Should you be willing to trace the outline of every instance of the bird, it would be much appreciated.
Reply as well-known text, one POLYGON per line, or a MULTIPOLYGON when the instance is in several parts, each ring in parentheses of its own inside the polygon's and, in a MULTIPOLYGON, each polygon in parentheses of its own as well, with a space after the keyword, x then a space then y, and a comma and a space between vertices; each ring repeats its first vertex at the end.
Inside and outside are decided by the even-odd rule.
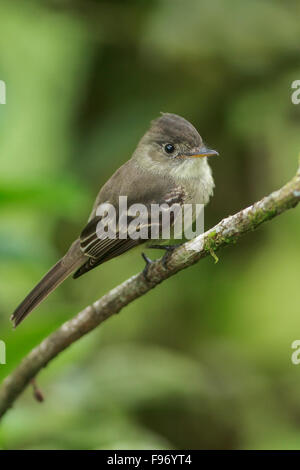
MULTIPOLYGON (((99 208, 108 203, 114 208, 119 216, 119 201, 121 196, 126 196, 129 208, 132 204, 143 204, 146 208, 150 208, 152 204, 167 204, 167 208, 172 204, 199 204, 206 205, 213 194, 215 184, 207 158, 218 154, 217 151, 207 148, 195 127, 186 119, 176 114, 168 113, 161 113, 159 117, 152 121, 148 130, 140 140, 130 159, 121 166, 102 187, 97 196, 87 223, 78 238, 73 242, 65 255, 51 268, 14 311, 11 317, 14 328, 70 275, 75 279, 107 261, 122 254, 147 240, 120 236, 120 227, 116 227, 116 236, 108 238, 98 237, 99 222, 103 219, 103 214, 99 216, 99 208)), ((147 266, 151 260, 143 254, 147 266)), ((151 229, 151 220, 148 220, 148 229, 151 229)), ((127 219, 133 220, 127 215, 127 219)))

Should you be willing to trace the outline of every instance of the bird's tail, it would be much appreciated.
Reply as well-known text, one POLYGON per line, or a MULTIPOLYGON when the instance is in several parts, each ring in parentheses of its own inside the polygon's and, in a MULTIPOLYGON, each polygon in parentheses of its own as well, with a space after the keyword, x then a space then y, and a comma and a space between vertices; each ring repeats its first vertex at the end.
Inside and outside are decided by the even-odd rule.
POLYGON ((78 240, 72 244, 69 250, 65 256, 53 266, 50 270, 41 280, 27 296, 16 309, 11 317, 14 327, 18 326, 30 312, 34 309, 55 289, 76 269, 78 269, 84 262, 85 258, 80 249, 78 240))

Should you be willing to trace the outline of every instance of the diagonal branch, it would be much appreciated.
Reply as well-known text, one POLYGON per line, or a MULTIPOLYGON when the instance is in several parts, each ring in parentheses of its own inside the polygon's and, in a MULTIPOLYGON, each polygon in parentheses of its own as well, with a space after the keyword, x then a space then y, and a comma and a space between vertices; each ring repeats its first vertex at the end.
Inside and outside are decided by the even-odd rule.
POLYGON ((135 275, 109 292, 100 299, 86 308, 69 321, 63 324, 60 328, 45 339, 25 357, 21 363, 4 381, 0 390, 0 418, 8 410, 30 382, 39 372, 45 366, 62 351, 114 314, 118 313, 121 309, 179 271, 192 265, 201 259, 228 245, 235 243, 244 234, 255 229, 262 223, 272 219, 287 210, 296 206, 300 200, 300 165, 298 171, 294 178, 279 190, 274 192, 247 208, 223 220, 210 230, 179 247, 169 254, 164 264, 161 259, 157 260, 150 265, 146 279, 142 273, 135 275))

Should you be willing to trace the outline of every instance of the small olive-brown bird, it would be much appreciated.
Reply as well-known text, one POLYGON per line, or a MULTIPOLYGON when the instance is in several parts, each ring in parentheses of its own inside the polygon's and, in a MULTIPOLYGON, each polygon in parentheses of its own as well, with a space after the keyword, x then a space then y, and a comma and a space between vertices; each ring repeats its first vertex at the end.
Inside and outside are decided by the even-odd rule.
MULTIPOLYGON (((169 206, 173 204, 207 204, 213 193, 214 183, 211 170, 206 157, 219 154, 215 151, 206 148, 201 137, 193 125, 183 118, 175 114, 163 113, 162 116, 152 122, 150 128, 140 141, 130 160, 120 167, 104 185, 101 189, 96 199, 87 224, 80 236, 70 247, 65 256, 57 262, 27 296, 16 309, 11 318, 15 327, 56 288, 72 273, 75 279, 99 265, 127 251, 146 240, 119 237, 100 239, 97 233, 97 226, 101 217, 97 215, 97 210, 101 204, 109 203, 114 206, 118 215, 120 196, 127 196, 128 206, 138 203, 150 208, 152 204, 165 204, 169 206)), ((151 223, 149 218, 149 228, 151 223)))

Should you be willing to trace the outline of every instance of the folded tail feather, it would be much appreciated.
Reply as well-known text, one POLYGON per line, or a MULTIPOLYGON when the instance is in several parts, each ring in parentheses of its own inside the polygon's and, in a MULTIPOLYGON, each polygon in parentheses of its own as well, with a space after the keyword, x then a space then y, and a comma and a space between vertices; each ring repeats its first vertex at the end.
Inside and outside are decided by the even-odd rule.
POLYGON ((84 262, 86 258, 82 253, 78 253, 78 255, 74 257, 74 248, 73 244, 68 253, 50 269, 50 270, 26 297, 16 309, 11 317, 15 327, 19 325, 30 312, 34 309, 55 289, 75 270, 79 268, 84 262), (73 246, 73 252, 71 251, 73 246))

